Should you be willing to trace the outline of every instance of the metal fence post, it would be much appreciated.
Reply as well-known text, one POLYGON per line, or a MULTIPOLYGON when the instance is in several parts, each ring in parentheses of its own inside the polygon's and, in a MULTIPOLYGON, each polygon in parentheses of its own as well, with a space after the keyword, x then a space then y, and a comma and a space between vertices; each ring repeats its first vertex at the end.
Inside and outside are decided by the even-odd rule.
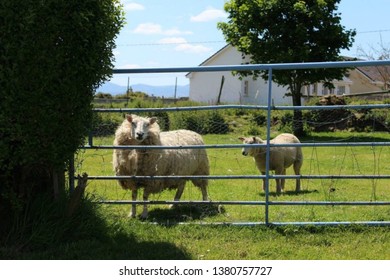
POLYGON ((266 144, 266 168, 265 189, 265 224, 269 226, 269 178, 270 174, 269 170, 270 166, 269 162, 270 158, 270 143, 271 135, 270 137, 271 129, 271 118, 272 90, 272 68, 269 68, 268 73, 268 89, 267 110, 267 130, 266 134, 267 134, 266 144))

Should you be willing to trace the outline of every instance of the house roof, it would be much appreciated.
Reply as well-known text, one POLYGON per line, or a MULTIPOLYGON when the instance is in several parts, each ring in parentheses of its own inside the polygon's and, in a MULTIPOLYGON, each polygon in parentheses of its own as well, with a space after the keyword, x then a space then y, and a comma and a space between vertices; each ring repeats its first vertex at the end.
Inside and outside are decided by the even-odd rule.
MULTIPOLYGON (((209 57, 197 66, 202 66, 206 64, 206 63, 210 61, 214 58, 219 55, 229 47, 232 45, 228 44, 226 45, 220 49, 215 53, 209 57)), ((193 72, 190 72, 186 74, 186 78, 187 77, 193 72)))
POLYGON ((364 75, 371 80, 371 81, 376 82, 384 83, 385 81, 383 77, 383 75, 390 77, 390 66, 382 66, 378 67, 372 66, 366 66, 362 67, 357 67, 358 70, 364 75), (382 72, 382 76, 381 74, 382 72))
POLYGON ((228 44, 226 45, 220 49, 215 53, 201 63, 199 66, 201 66, 205 64, 211 60, 215 57, 222 53, 224 51, 229 47, 232 47, 230 46, 232 45, 228 44))
MULTIPOLYGON (((378 67, 372 66, 366 66, 362 67, 356 67, 356 69, 373 82, 379 82, 383 84, 384 80, 380 72, 381 71, 385 73, 390 77, 390 66, 381 66, 382 70, 379 70, 378 67)), ((205 60, 201 63, 200 62, 199 66, 202 66, 206 64, 217 56, 224 52, 227 48, 232 47, 234 47, 230 44, 227 44, 205 60)), ((343 59, 347 61, 352 61, 357 60, 355 61, 363 60, 361 59, 351 57, 343 56, 343 59)), ((191 72, 186 74, 187 77, 191 72)))

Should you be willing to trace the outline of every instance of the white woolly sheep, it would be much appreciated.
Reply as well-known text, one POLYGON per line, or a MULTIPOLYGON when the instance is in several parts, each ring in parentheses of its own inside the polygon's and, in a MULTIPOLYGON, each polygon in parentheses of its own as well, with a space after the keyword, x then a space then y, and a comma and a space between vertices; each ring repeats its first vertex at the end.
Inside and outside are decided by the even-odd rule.
MULTIPOLYGON (((286 169, 292 165, 296 175, 300 175, 300 170, 303 163, 303 156, 301 147, 297 147, 270 147, 270 153, 269 170, 274 170, 276 175, 286 175, 286 169)), ((244 147, 241 153, 245 156, 250 156, 254 157, 255 163, 259 171, 265 176, 266 170, 266 147, 244 147)), ((275 144, 300 143, 299 139, 295 136, 287 133, 283 133, 271 140, 270 143, 275 144)), ((239 140, 243 141, 243 144, 266 144, 266 142, 257 137, 240 137, 239 140)), ((276 191, 279 195, 284 188, 285 183, 285 179, 276 179, 276 191)), ((296 192, 300 192, 300 179, 296 178, 296 192)), ((263 179, 263 191, 265 188, 265 179, 263 179)))
MULTIPOLYGON (((137 168, 130 170, 131 175, 143 176, 188 175, 209 175, 209 163, 206 151, 205 149, 179 149, 175 150, 171 149, 148 149, 142 150, 136 149, 134 162, 137 168)), ((192 131, 186 130, 180 130, 164 132, 160 132, 160 128, 156 121, 156 118, 144 118, 134 115, 129 115, 125 120, 131 124, 131 145, 147 145, 170 146, 204 145, 202 137, 198 134, 192 131)), ((137 191, 140 187, 144 189, 143 196, 144 201, 147 201, 150 194, 162 192, 165 189, 177 189, 174 199, 176 201, 180 200, 182 194, 187 180, 185 179, 156 180, 144 179, 139 179, 131 186, 133 202, 137 197, 137 191)), ((193 184, 201 189, 203 201, 208 200, 207 187, 208 183, 208 179, 192 179, 193 184)), ((145 204, 140 218, 146 218, 148 214, 147 204, 145 204)), ((136 213, 136 208, 134 204, 129 216, 135 217, 136 213)))

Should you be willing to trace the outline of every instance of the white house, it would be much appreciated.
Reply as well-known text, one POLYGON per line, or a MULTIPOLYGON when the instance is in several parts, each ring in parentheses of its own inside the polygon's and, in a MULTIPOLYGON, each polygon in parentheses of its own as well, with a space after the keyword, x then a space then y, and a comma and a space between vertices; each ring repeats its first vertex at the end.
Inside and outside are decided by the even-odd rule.
MULTIPOLYGON (((249 76, 240 80, 238 76, 234 76, 230 71, 220 72, 193 72, 186 74, 190 81, 190 89, 189 96, 190 100, 212 104, 216 104, 220 95, 220 103, 247 104, 267 104, 268 82, 259 77, 255 80, 249 76), (224 82, 220 93, 222 77, 224 77, 224 82)), ((239 65, 248 63, 250 61, 243 59, 241 53, 235 48, 228 44, 201 64, 201 66, 224 65, 239 65)), ((284 96, 287 91, 287 88, 273 84, 273 99, 275 104, 289 104, 291 98, 284 96)))
MULTIPOLYGON (((268 93, 268 82, 260 77, 254 79, 250 76, 240 79, 229 71, 222 72, 190 72, 186 76, 190 81, 190 86, 189 99, 194 101, 215 104, 219 101, 220 103, 266 105, 268 93), (221 92, 222 77, 224 77, 224 82, 221 92)), ((334 89, 328 89, 319 83, 302 88, 302 95, 318 96, 330 94, 347 95, 352 93, 380 91, 384 89, 380 87, 381 83, 374 79, 379 75, 368 75, 367 67, 358 67, 352 70, 341 80, 333 80, 334 89)), ((230 45, 226 46, 199 65, 202 66, 229 65, 240 65, 249 63, 249 60, 244 58, 242 54, 234 47, 230 45)), ((272 88, 272 101, 274 105, 292 105, 291 97, 285 95, 288 91, 286 87, 273 83, 272 88)), ((370 72, 376 72, 371 66, 370 72)))

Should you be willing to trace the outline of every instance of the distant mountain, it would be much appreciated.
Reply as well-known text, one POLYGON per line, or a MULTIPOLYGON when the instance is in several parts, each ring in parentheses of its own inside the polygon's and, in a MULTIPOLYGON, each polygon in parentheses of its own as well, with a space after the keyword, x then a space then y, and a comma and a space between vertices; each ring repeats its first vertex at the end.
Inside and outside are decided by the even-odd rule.
MULTIPOLYGON (((162 97, 162 96, 167 97, 174 97, 175 87, 174 85, 164 86, 154 86, 142 84, 137 84, 135 85, 131 85, 133 92, 139 91, 144 92, 151 96, 162 97)), ((96 92, 109 93, 113 95, 123 94, 126 93, 127 87, 118 85, 114 83, 108 82, 98 88, 96 92)), ((183 86, 177 86, 177 90, 176 95, 177 98, 182 97, 189 97, 189 85, 185 85, 183 86)))
POLYGON ((126 86, 122 86, 109 82, 108 82, 101 86, 95 91, 98 93, 100 92, 105 93, 109 93, 112 95, 122 94, 126 93, 127 88, 126 86))

